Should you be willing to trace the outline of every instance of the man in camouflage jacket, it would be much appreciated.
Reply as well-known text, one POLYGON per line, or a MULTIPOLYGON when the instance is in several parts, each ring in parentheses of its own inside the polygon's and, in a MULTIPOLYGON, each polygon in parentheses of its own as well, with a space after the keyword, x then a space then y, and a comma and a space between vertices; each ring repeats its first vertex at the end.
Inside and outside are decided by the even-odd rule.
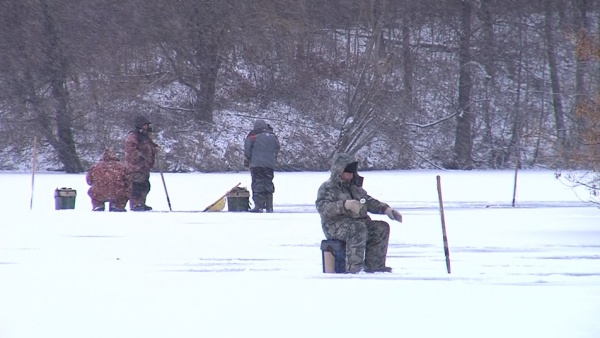
POLYGON ((86 175, 86 182, 91 186, 88 191, 94 211, 105 211, 105 202, 109 202, 109 211, 126 211, 125 207, 129 198, 131 183, 130 177, 127 169, 109 149, 106 149, 101 160, 92 166, 86 175))
POLYGON ((126 137, 125 146, 125 161, 132 178, 132 187, 129 200, 131 211, 145 211, 152 210, 151 206, 146 205, 146 198, 151 188, 150 181, 150 170, 154 167, 156 154, 158 149, 158 145, 154 143, 150 137, 152 130, 150 121, 145 116, 139 116, 134 119, 134 125, 135 129, 130 131, 126 137))
POLYGON ((346 272, 357 273, 364 269, 365 272, 391 272, 391 268, 385 266, 389 238, 390 228, 388 223, 383 221, 372 221, 367 212, 378 214, 386 214, 390 219, 402 222, 402 215, 387 204, 383 203, 368 195, 362 187, 362 178, 357 173, 358 162, 348 153, 339 153, 334 156, 331 168, 331 177, 319 187, 316 203, 316 207, 320 215, 323 231, 327 240, 338 240, 346 242, 346 272))

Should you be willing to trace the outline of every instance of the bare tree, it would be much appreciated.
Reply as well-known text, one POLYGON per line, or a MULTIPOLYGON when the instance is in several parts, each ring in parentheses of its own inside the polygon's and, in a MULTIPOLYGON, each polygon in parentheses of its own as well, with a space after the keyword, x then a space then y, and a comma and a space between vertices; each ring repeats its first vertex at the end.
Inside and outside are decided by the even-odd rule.
MULTIPOLYGON (((0 0, 0 146, 0 158, 19 158, 28 153, 33 135, 40 136, 47 163, 74 173, 82 169, 77 161, 87 165, 105 144, 119 147, 132 114, 147 113, 162 129, 161 134, 171 145, 173 168, 203 169, 208 166, 197 158, 214 158, 211 170, 219 168, 222 151, 202 142, 216 129, 217 113, 238 109, 245 118, 271 114, 273 107, 286 107, 285 116, 268 116, 271 120, 303 119, 328 140, 286 153, 290 168, 309 168, 336 151, 365 152, 375 150, 385 164, 463 169, 512 166, 516 154, 526 165, 550 165, 574 152, 559 149, 570 142, 585 150, 587 128, 594 125, 592 117, 581 112, 594 111, 592 102, 600 82, 591 80, 595 63, 579 52, 594 36, 589 28, 598 24, 598 0, 538 0, 524 2, 495 0, 394 0, 254 0, 213 1, 209 0, 54 0, 0 0), (534 146, 519 140, 530 135, 538 138, 534 146), (417 161, 402 161, 407 153, 418 155, 417 161)), ((238 145, 231 145, 227 156, 235 161, 238 145)), ((11 161, 3 161, 2 168, 11 168, 11 161)), ((223 169, 236 168, 224 162, 223 169)))
POLYGON ((552 96, 554 116, 556 132, 557 145, 558 151, 563 151, 566 144, 566 130, 565 115, 563 105, 561 87, 558 72, 558 65, 556 53, 556 49, 554 15, 554 1, 550 0, 545 8, 545 29, 546 45, 552 92, 552 96))
MULTIPOLYGON (((192 0, 170 1, 155 0, 151 1, 139 1, 139 8, 142 13, 139 20, 140 33, 160 52, 160 57, 167 62, 164 65, 174 80, 188 88, 192 95, 188 107, 182 107, 192 112, 190 117, 195 121, 201 124, 211 124, 213 120, 215 97, 218 76, 223 60, 231 46, 229 38, 231 31, 231 19, 232 13, 236 13, 235 3, 228 1, 192 0)), ((185 109, 171 111, 172 114, 181 114, 185 109)))
POLYGON ((63 47, 73 42, 68 40, 60 26, 59 22, 65 19, 63 10, 67 4, 61 3, 50 3, 46 0, 24 1, 6 8, 9 14, 16 16, 17 20, 11 21, 14 25, 7 27, 9 33, 15 36, 4 36, 6 42, 12 49, 13 53, 9 53, 7 60, 17 67, 7 70, 7 75, 12 79, 11 83, 16 96, 20 98, 22 102, 16 102, 24 109, 32 111, 37 127, 42 133, 45 139, 55 151, 66 172, 76 173, 84 170, 76 150, 76 145, 73 133, 73 119, 70 103, 68 84, 71 73, 72 59, 63 47))
MULTIPOLYGON (((47 61, 47 69, 51 94, 56 103, 55 114, 57 132, 56 137, 48 140, 57 152, 59 160, 64 164, 65 171, 68 173, 78 173, 84 170, 76 151, 76 145, 73 137, 72 124, 72 115, 70 104, 69 93, 67 87, 69 62, 62 48, 63 43, 57 25, 55 16, 46 0, 40 0, 41 11, 43 16, 44 28, 42 37, 46 44, 44 47, 45 54, 47 61)), ((39 120, 43 124, 45 119, 39 120)))
POLYGON ((386 103, 389 90, 389 83, 392 55, 387 52, 382 37, 384 27, 389 10, 387 1, 381 1, 364 7, 363 14, 370 29, 362 33, 366 35, 365 39, 359 32, 354 37, 360 44, 364 43, 364 48, 351 49, 356 61, 348 74, 347 83, 347 99, 345 112, 337 144, 336 151, 354 153, 358 151, 364 147, 383 131, 385 123, 394 124, 393 120, 389 118, 389 107, 386 103))
POLYGON ((459 38, 459 71, 458 94, 458 105, 459 113, 457 117, 456 137, 454 147, 454 163, 449 166, 458 169, 473 169, 473 164, 472 152, 473 148, 473 125, 475 121, 475 116, 472 110, 471 105, 472 76, 470 63, 472 62, 471 54, 472 18, 472 4, 471 0, 459 0, 461 9, 460 20, 460 28, 458 32, 459 38))
POLYGON ((493 168, 497 167, 498 151, 495 140, 493 127, 492 96, 492 86, 494 82, 496 74, 497 48, 496 35, 494 29, 494 21, 492 11, 492 0, 482 0, 478 11, 478 15, 481 22, 483 41, 485 41, 481 47, 481 63, 483 64, 484 78, 484 86, 483 91, 485 96, 482 105, 482 116, 484 128, 483 145, 488 150, 487 159, 487 165, 493 168))
MULTIPOLYGON (((587 105, 590 98, 587 92, 586 78, 589 71, 588 63, 589 59, 586 59, 582 53, 576 53, 575 72, 575 102, 574 106, 576 125, 575 132, 577 133, 576 138, 579 138, 586 128, 586 120, 581 117, 581 114, 577 114, 577 111, 581 109, 585 109, 584 105, 587 105)), ((579 46, 584 44, 590 40, 590 26, 588 14, 590 0, 574 0, 575 14, 574 12, 573 18, 574 24, 573 24, 576 37, 576 45, 579 46)))

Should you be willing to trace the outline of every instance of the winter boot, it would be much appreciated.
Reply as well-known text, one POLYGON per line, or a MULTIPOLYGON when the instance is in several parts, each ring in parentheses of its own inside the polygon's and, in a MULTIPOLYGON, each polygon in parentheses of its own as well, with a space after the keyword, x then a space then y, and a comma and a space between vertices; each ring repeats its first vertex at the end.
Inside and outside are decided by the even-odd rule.
POLYGON ((273 195, 274 194, 270 193, 266 195, 266 206, 265 204, 266 212, 268 213, 272 213, 273 211, 273 195))
POLYGON ((375 269, 366 268, 363 270, 367 273, 384 272, 392 272, 392 268, 391 267, 384 266, 384 267, 375 268, 375 269))
POLYGON ((93 211, 105 211, 105 207, 103 204, 102 206, 98 206, 93 208, 93 211))
POLYGON ((130 208, 131 211, 151 211, 152 209, 153 208, 144 204, 142 205, 136 205, 130 208))
POLYGON ((249 212, 258 213, 262 213, 264 208, 265 210, 266 200, 266 195, 262 194, 254 194, 253 197, 254 204, 254 208, 249 210, 249 212))

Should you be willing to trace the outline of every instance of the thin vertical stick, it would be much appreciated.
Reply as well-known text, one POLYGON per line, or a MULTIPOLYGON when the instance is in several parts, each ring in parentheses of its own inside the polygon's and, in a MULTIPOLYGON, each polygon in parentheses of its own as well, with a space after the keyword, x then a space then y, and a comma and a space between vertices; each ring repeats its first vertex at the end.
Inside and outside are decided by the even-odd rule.
POLYGON ((512 205, 514 207, 516 207, 516 202, 517 186, 517 182, 519 163, 519 156, 517 152, 516 161, 514 176, 513 192, 512 205))
POLYGON ((446 265, 448 274, 450 274, 451 270, 449 252, 448 242, 445 223, 445 220, 443 204, 441 186, 441 177, 437 174, 437 186, 439 201, 439 205, 441 218, 441 222, 443 235, 444 253, 445 253, 446 265))
POLYGON ((34 178, 36 169, 37 155, 37 136, 34 136, 33 154, 32 159, 32 165, 31 186, 31 191, 30 206, 30 210, 32 210, 33 203, 34 189, 34 178))
POLYGON ((157 155, 158 161, 158 166, 160 174, 162 181, 163 186, 165 193, 168 205, 170 211, 172 211, 172 208, 170 198, 168 193, 166 184, 162 168, 162 164, 159 157, 157 155))

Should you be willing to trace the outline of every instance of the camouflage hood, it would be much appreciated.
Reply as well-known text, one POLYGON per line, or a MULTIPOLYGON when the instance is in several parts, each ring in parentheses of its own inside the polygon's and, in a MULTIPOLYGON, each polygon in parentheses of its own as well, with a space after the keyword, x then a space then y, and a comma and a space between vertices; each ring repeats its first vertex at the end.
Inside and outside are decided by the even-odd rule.
POLYGON ((338 153, 333 156, 330 172, 331 170, 331 179, 339 180, 341 174, 344 170, 349 164, 357 162, 354 156, 347 153, 338 153))
POLYGON ((102 160, 106 162, 113 161, 119 161, 118 157, 109 149, 105 149, 102 158, 102 160))

